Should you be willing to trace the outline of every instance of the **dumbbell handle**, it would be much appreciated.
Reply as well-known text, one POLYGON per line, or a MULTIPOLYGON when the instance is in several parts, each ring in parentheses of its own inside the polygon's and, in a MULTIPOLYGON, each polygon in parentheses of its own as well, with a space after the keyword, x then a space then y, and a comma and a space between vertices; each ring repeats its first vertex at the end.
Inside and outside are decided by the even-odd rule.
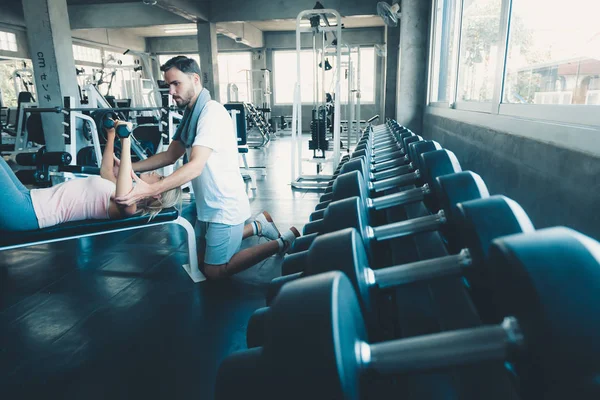
POLYGON ((410 173, 413 169, 411 165, 401 165, 374 173, 370 173, 370 180, 380 180, 385 179, 399 175, 410 173))
POLYGON ((397 133, 390 132, 380 135, 372 135, 362 138, 360 142, 373 146, 377 146, 386 145, 391 143, 395 143, 401 145, 402 145, 401 139, 404 132, 397 133))
POLYGON ((409 160, 407 156, 404 156, 399 158, 387 161, 382 162, 377 164, 372 164, 370 168, 372 172, 377 172, 387 170, 387 169, 399 166, 405 165, 409 160))
POLYGON ((371 198, 367 199, 367 205, 370 209, 379 210, 386 209, 390 207, 412 203, 423 200, 425 196, 431 193, 428 183, 420 187, 376 198, 371 198))
MULTIPOLYGON (((367 198, 366 203, 368 209, 381 210, 400 205, 409 204, 423 200, 425 196, 431 193, 431 191, 428 184, 424 184, 423 186, 375 198, 367 198)), ((326 208, 335 200, 326 200, 318 204, 316 211, 311 214, 311 221, 315 221, 323 218, 326 208)))
MULTIPOLYGON (((373 181, 386 179, 413 172, 413 165, 400 165, 395 167, 387 169, 386 170, 374 173, 369 173, 367 177, 369 181, 373 181)), ((332 192, 337 178, 342 172, 340 171, 336 176, 334 173, 334 177, 328 184, 325 193, 329 193, 332 192)))
POLYGON ((397 151, 389 153, 384 154, 379 156, 372 156, 371 160, 371 164, 376 164, 394 159, 402 157, 406 155, 404 151, 405 150, 397 150, 397 151))
POLYGON ((394 223, 376 227, 367 226, 367 237, 379 241, 383 241, 391 239, 429 231, 436 229, 447 221, 444 211, 440 210, 438 213, 422 217, 414 218, 409 220, 396 222, 394 223))
MULTIPOLYGON (((370 191, 378 192, 394 188, 395 187, 413 183, 416 179, 420 178, 420 170, 414 170, 414 166, 411 162, 410 164, 394 168, 393 167, 394 173, 387 173, 391 170, 381 171, 378 175, 369 173, 368 182, 368 186, 370 191), (373 180, 380 177, 380 180, 375 181, 373 180)), ((329 183, 320 199, 321 202, 331 201, 334 198, 333 193, 336 180, 335 179, 329 183)))
POLYGON ((400 147, 397 141, 392 141, 388 143, 385 143, 385 146, 381 145, 380 145, 373 149, 371 154, 376 157, 378 156, 380 157, 396 151, 400 150, 400 147))
POLYGON ((370 345, 364 342, 357 342, 357 360, 363 368, 381 374, 393 374, 412 373, 454 366, 466 365, 486 361, 499 361, 506 360, 514 349, 523 346, 524 338, 516 318, 508 317, 500 325, 484 326, 385 342, 370 345))
MULTIPOLYGON (((369 189, 375 192, 379 192, 387 190, 394 188, 398 186, 403 186, 408 185, 413 183, 420 178, 420 170, 415 170, 414 172, 400 175, 395 177, 388 178, 383 180, 369 183, 369 189)), ((408 165, 413 169, 412 163, 408 165)))
POLYGON ((368 268, 366 271, 368 282, 376 285, 382 289, 388 288, 425 280, 428 280, 450 276, 459 276, 463 274, 464 268, 472 266, 472 259, 468 249, 463 249, 459 254, 441 257, 374 270, 368 268))

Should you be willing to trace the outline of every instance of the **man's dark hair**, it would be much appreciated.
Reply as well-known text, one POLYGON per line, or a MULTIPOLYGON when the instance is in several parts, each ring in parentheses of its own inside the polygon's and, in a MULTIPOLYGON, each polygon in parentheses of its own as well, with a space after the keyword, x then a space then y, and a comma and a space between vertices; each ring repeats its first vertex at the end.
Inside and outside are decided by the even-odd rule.
POLYGON ((183 56, 177 56, 170 59, 163 65, 159 68, 163 73, 169 70, 174 67, 178 69, 182 72, 188 74, 198 74, 201 78, 201 72, 200 68, 198 64, 194 59, 183 56))

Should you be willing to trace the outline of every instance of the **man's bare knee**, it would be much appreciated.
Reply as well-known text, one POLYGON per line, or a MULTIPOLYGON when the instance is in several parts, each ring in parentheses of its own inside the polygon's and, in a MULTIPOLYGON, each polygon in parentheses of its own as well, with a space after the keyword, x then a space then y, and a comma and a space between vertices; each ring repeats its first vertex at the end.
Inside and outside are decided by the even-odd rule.
POLYGON ((217 279, 226 277, 227 265, 229 264, 217 264, 219 265, 203 263, 203 267, 204 273, 208 278, 215 279, 217 279))

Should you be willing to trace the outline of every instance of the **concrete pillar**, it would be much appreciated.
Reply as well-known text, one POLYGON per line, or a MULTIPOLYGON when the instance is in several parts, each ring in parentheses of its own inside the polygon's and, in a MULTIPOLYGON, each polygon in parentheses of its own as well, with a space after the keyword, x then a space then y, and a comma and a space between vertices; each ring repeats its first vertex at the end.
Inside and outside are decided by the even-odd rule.
MULTIPOLYGON (((78 106, 79 98, 72 47, 72 40, 66 0, 22 0, 27 31, 28 42, 35 75, 37 98, 40 107, 62 106, 64 96, 72 96, 76 103, 70 106, 78 106)), ((62 114, 44 113, 42 119, 47 149, 51 151, 63 151, 65 147, 64 127, 62 123, 64 119, 62 114)), ((70 143, 70 138, 66 138, 67 143, 70 143)), ((77 155, 73 154, 73 159, 77 155)))
POLYGON ((202 73, 202 83, 205 88, 210 91, 212 99, 221 102, 226 102, 227 99, 220 99, 218 72, 218 67, 217 65, 218 59, 216 23, 198 22, 197 26, 198 52, 200 56, 200 66, 202 73))
POLYGON ((418 134, 422 134, 423 116, 426 99, 427 81, 428 41, 431 7, 431 0, 401 0, 401 20, 400 45, 401 52, 400 71, 400 80, 398 101, 397 118, 399 123, 406 126, 418 134))
POLYGON ((396 119, 396 105, 398 78, 399 49, 400 41, 400 27, 395 28, 386 26, 385 30, 386 50, 385 83, 385 88, 383 102, 383 110, 384 114, 379 122, 383 123, 386 117, 396 119))

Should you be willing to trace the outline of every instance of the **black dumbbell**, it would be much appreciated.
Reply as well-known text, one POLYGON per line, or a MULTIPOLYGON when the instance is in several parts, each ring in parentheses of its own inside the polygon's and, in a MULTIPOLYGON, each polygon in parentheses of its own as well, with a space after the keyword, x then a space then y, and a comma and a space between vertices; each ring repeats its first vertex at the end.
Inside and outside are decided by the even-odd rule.
MULTIPOLYGON (((404 155, 403 153, 406 143, 416 139, 412 137, 415 136, 412 132, 408 131, 399 134, 394 138, 391 146, 380 142, 372 143, 368 140, 363 140, 358 143, 352 154, 348 157, 347 161, 363 156, 367 157, 373 170, 381 170, 394 165, 393 160, 404 155), (375 146, 380 146, 378 155, 374 154, 377 153, 373 150, 375 146)), ((340 164, 334 173, 334 178, 339 172, 339 171, 344 164, 340 162, 340 164)))
POLYGON ((339 169, 338 173, 334 175, 328 184, 328 192, 336 179, 337 175, 357 169, 350 164, 358 159, 362 159, 366 167, 365 172, 375 173, 379 173, 386 170, 409 164, 411 160, 411 144, 417 142, 423 141, 422 136, 414 135, 402 139, 402 151, 389 159, 381 162, 372 160, 373 159, 367 151, 363 150, 355 152, 351 158, 344 164, 339 169))
MULTIPOLYGON (((267 305, 271 304, 283 285, 287 283, 304 277, 334 270, 339 270, 348 276, 358 295, 364 317, 368 321, 369 331, 378 327, 376 312, 377 306, 376 295, 379 289, 386 289, 416 282, 455 276, 464 276, 468 281, 481 317, 485 320, 492 320, 493 309, 485 295, 491 291, 484 265, 489 247, 494 239, 514 234, 534 231, 533 225, 525 212, 516 202, 503 196, 493 196, 488 198, 470 201, 458 204, 457 220, 460 245, 464 247, 457 254, 377 269, 371 269, 360 233, 355 229, 350 228, 321 236, 315 239, 307 253, 303 272, 274 279, 268 286, 267 295, 267 305)), ((256 347, 263 343, 264 329, 268 329, 265 322, 269 307, 257 310, 252 316, 248 325, 247 336, 248 347, 256 347)))
POLYGON ((121 122, 116 125, 115 134, 121 138, 127 138, 131 135, 132 131, 132 124, 128 122, 124 123, 121 122))
POLYGON ((508 362, 520 382, 520 390, 524 398, 546 398, 557 391, 578 394, 578 398, 598 398, 600 391, 596 378, 600 371, 597 339, 600 335, 600 316, 595 299, 600 288, 600 243, 566 228, 549 228, 530 233, 507 236, 493 241, 486 264, 491 277, 497 284, 492 287, 500 323, 370 344, 357 297, 351 282, 342 272, 334 271, 305 278, 286 284, 273 303, 269 315, 270 328, 266 333, 265 346, 229 355, 219 367, 216 383, 216 399, 223 400, 244 397, 268 399, 358 399, 367 394, 373 377, 427 372, 459 366, 493 362, 508 362), (573 389, 584 385, 590 391, 585 393, 573 389))
POLYGON ((405 127, 398 124, 397 122, 388 121, 384 124, 381 124, 376 126, 372 126, 368 129, 364 130, 363 136, 368 136, 374 139, 384 139, 390 136, 390 134, 409 130, 409 129, 405 127))
POLYGON ((453 153, 447 150, 438 150, 420 154, 415 163, 419 168, 413 173, 405 174, 394 179, 386 186, 386 190, 411 184, 418 184, 418 187, 379 197, 370 197, 377 192, 368 189, 374 188, 375 184, 368 187, 361 173, 357 171, 341 175, 336 181, 333 192, 333 199, 319 204, 319 208, 309 216, 310 223, 304 226, 304 234, 318 232, 318 227, 315 227, 316 221, 323 218, 327 206, 334 202, 350 197, 357 196, 363 199, 370 210, 381 210, 396 206, 427 200, 428 209, 438 210, 431 202, 435 203, 435 179, 439 176, 460 172, 461 168, 460 164, 453 153))
POLYGON ((119 119, 117 114, 113 111, 104 109, 102 110, 93 111, 91 115, 95 122, 97 127, 100 129, 102 128, 107 129, 112 129, 115 125, 115 120, 119 119))
POLYGON ((334 184, 340 176, 346 173, 354 171, 361 171, 366 178, 371 182, 380 182, 386 179, 413 172, 415 169, 414 161, 418 158, 419 154, 429 151, 438 150, 442 148, 437 142, 429 141, 423 142, 420 137, 413 136, 414 141, 407 142, 407 153, 401 157, 393 158, 394 166, 389 165, 384 169, 373 172, 370 166, 366 156, 357 157, 349 161, 340 169, 340 173, 333 178, 327 185, 325 189, 325 193, 321 198, 321 202, 326 201, 331 198, 334 184), (429 143, 429 147, 420 145, 415 148, 416 142, 423 143, 429 143))
MULTIPOLYGON (((385 191, 399 186, 411 184, 418 180, 420 175, 419 168, 421 154, 437 150, 441 150, 441 146, 436 141, 421 141, 408 144, 408 155, 399 159, 403 165, 388 169, 374 174, 369 172, 363 159, 350 161, 346 164, 353 166, 344 171, 349 173, 353 170, 360 170, 366 179, 370 192, 376 193, 385 191)), ((334 198, 339 197, 334 193, 336 185, 339 191, 340 185, 336 183, 341 175, 339 175, 325 191, 315 209, 318 210, 325 208, 334 198)))
MULTIPOLYGON (((92 116, 97 126, 105 129, 109 129, 114 128, 116 124, 119 119, 118 115, 112 110, 100 110, 92 112, 92 116)), ((121 138, 126 138, 130 136, 132 131, 132 126, 130 122, 125 124, 119 124, 116 129, 116 134, 121 138)))
POLYGON ((439 186, 437 200, 441 210, 434 214, 379 226, 370 226, 370 213, 359 197, 353 197, 333 203, 326 209, 323 220, 320 221, 320 232, 307 235, 297 239, 294 245, 294 253, 287 255, 282 265, 282 272, 286 275, 292 273, 301 272, 308 249, 316 237, 322 234, 329 233, 352 227, 359 231, 364 241, 370 260, 373 259, 370 250, 374 243, 436 230, 441 230, 447 240, 450 251, 457 250, 461 247, 457 242, 459 238, 457 231, 459 224, 457 204, 468 201, 489 197, 489 193, 485 184, 478 174, 468 171, 438 177, 436 182, 439 186))
POLYGON ((359 140, 355 148, 355 151, 363 150, 368 150, 370 155, 374 159, 373 162, 375 163, 387 160, 393 158, 394 154, 402 150, 402 139, 413 135, 413 133, 407 130, 403 130, 390 133, 390 137, 384 140, 373 139, 369 137, 364 137, 359 140))
POLYGON ((385 153, 396 151, 402 146, 402 139, 414 134, 409 130, 404 128, 394 129, 385 128, 385 138, 381 136, 377 138, 371 133, 367 132, 360 138, 355 148, 351 158, 355 156, 358 151, 365 150, 369 155, 383 157, 385 153))

